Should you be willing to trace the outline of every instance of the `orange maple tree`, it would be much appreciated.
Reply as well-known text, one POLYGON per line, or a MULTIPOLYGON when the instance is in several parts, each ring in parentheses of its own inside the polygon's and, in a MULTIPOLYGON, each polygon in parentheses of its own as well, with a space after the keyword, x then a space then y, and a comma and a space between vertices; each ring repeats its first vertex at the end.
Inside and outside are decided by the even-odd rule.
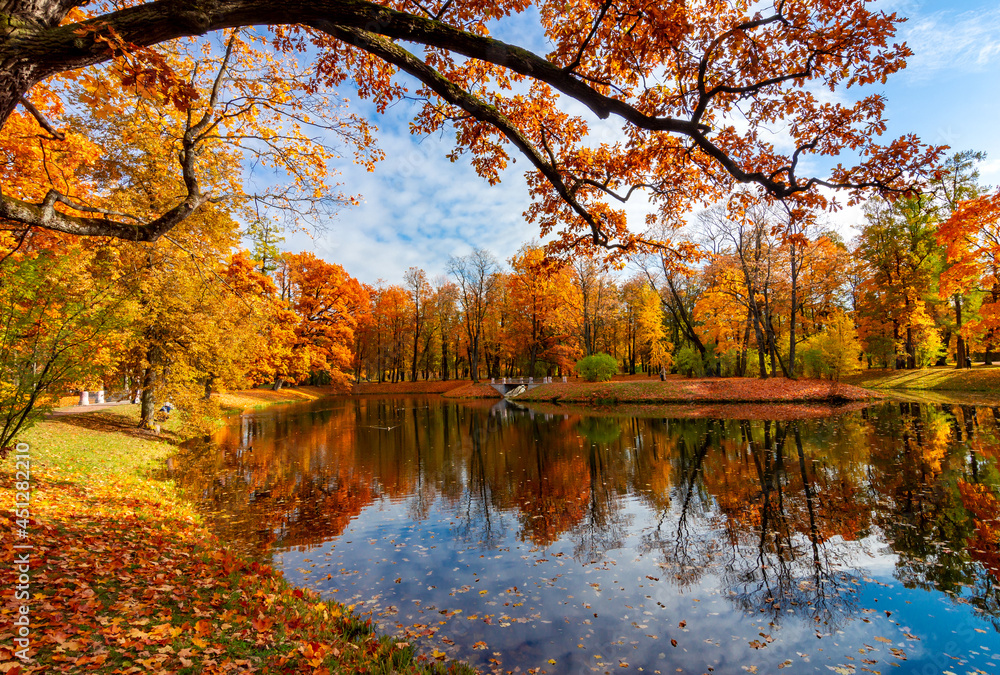
MULTIPOLYGON (((477 171, 492 183, 517 152, 531 167, 527 182, 535 201, 528 212, 545 233, 555 233, 554 251, 590 244, 627 252, 654 243, 631 231, 622 202, 641 192, 653 202, 660 220, 672 223, 693 204, 719 198, 736 183, 756 183, 779 199, 798 195, 816 204, 827 203, 817 187, 847 188, 853 201, 870 189, 899 191, 940 153, 909 135, 880 145, 878 138, 885 129, 883 96, 860 91, 861 86, 879 83, 905 66, 908 47, 892 42, 900 16, 872 9, 866 0, 749 3, 742 0, 708 0, 659 6, 623 1, 504 0, 497 2, 323 0, 305 4, 237 0, 208 8, 188 0, 165 0, 109 5, 58 0, 13 1, 7 11, 10 27, 0 38, 0 121, 6 122, 33 88, 65 73, 115 60, 123 63, 121 85, 146 85, 182 109, 194 99, 159 45, 248 24, 273 26, 248 52, 254 63, 264 64, 274 52, 316 64, 291 76, 305 93, 352 83, 381 110, 407 96, 423 101, 411 128, 416 132, 431 133, 450 123, 457 128, 456 156, 468 152, 477 171), (533 5, 550 52, 543 56, 491 35, 533 5), (600 119, 613 117, 620 123, 621 141, 594 142, 586 118, 566 112, 572 101, 600 119), (826 176, 808 173, 816 157, 844 157, 826 176), (813 93, 824 87, 844 94, 843 102, 830 102, 813 93), (791 151, 779 152, 771 134, 779 125, 791 151), (398 72, 419 83, 411 92, 398 72)), ((154 239, 182 212, 168 212, 136 222, 105 213, 94 216, 72 211, 50 191, 47 198, 5 191, 0 201, 0 218, 74 233, 154 239)))
MULTIPOLYGON (((972 290, 985 290, 986 296, 979 310, 979 316, 961 326, 961 307, 956 300, 956 308, 962 337, 977 337, 992 336, 1000 327, 1000 191, 959 202, 950 217, 938 226, 936 234, 939 244, 945 248, 945 256, 948 266, 943 270, 940 280, 940 294, 945 297, 953 295, 957 297, 972 290)), ((992 346, 991 342, 987 341, 987 352, 992 346)))
POLYGON ((352 365, 351 347, 359 317, 368 309, 368 291, 339 265, 327 263, 310 253, 284 254, 276 276, 280 296, 298 316, 295 347, 289 352, 289 357, 278 369, 278 378, 291 381, 300 381, 312 375, 319 375, 341 385, 347 381, 352 365))

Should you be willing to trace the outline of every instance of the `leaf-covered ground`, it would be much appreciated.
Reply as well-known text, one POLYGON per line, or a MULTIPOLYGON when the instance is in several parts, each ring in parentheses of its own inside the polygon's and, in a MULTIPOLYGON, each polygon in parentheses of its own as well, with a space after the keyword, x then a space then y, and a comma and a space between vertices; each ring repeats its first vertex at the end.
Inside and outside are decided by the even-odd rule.
POLYGON ((351 393, 367 395, 372 394, 422 394, 445 393, 467 385, 469 381, 455 380, 442 381, 438 380, 430 380, 426 381, 387 383, 360 383, 353 386, 351 393))
MULTIPOLYGON (((173 440, 141 432, 125 434, 120 427, 128 426, 115 409, 84 416, 45 420, 20 438, 31 445, 31 517, 26 539, 15 538, 17 527, 8 508, 0 516, 3 538, 2 627, 0 631, 0 673, 207 673, 250 672, 296 673, 441 671, 442 664, 424 664, 408 643, 376 636, 367 622, 353 615, 349 608, 288 585, 280 575, 264 565, 247 562, 227 553, 205 530, 195 512, 172 485, 153 476, 176 449, 173 440), (13 599, 15 543, 31 543, 30 661, 24 663, 13 654, 13 621, 21 602, 13 599)), ((0 464, 0 500, 14 504, 15 466, 13 453, 0 464)))
POLYGON ((842 402, 866 400, 874 397, 873 393, 857 387, 825 380, 790 380, 782 378, 759 379, 753 378, 712 378, 690 379, 671 378, 665 381, 654 380, 638 381, 619 381, 592 383, 578 381, 565 383, 558 382, 537 387, 517 396, 518 401, 560 401, 598 404, 621 403, 688 403, 707 402, 728 403, 751 402, 842 402))
POLYGON ((501 394, 487 382, 482 382, 476 383, 466 382, 460 387, 448 391, 445 395, 448 398, 477 399, 496 399, 503 398, 501 394))

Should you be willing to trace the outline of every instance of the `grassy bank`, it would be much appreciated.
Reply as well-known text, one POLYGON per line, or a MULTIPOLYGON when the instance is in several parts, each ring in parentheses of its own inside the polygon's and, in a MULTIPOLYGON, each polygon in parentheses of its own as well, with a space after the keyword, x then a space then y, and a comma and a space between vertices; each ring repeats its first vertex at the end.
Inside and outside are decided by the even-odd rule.
POLYGON ((873 397, 872 392, 842 383, 818 380, 789 380, 781 378, 762 380, 750 378, 714 378, 694 379, 672 378, 665 381, 616 381, 596 383, 576 382, 545 384, 516 396, 517 401, 552 401, 597 404, 633 403, 637 404, 658 403, 690 403, 845 402, 866 400, 873 397))
MULTIPOLYGON (((444 664, 424 662, 407 642, 375 636, 367 622, 336 602, 323 601, 311 591, 292 588, 271 568, 234 557, 204 528, 196 512, 171 483, 154 477, 182 439, 178 428, 169 423, 160 437, 138 429, 136 406, 119 407, 44 420, 18 439, 30 445, 30 519, 23 539, 9 509, 3 510, 5 573, 0 634, 0 673, 84 672, 219 673, 443 672, 444 664), (30 662, 15 659, 13 621, 23 602, 13 598, 16 543, 30 543, 30 662)), ((17 468, 13 453, 0 463, 0 500, 14 504, 17 468)), ((449 668, 459 673, 466 667, 454 664, 449 668)))
POLYGON ((269 389, 258 389, 228 392, 213 395, 213 399, 217 401, 224 410, 240 411, 261 408, 278 403, 310 401, 329 396, 347 393, 347 389, 343 387, 327 386, 297 386, 286 387, 276 391, 269 389))
POLYGON ((845 382, 861 387, 873 389, 892 389, 920 391, 964 392, 1000 396, 1000 366, 977 366, 971 369, 956 369, 952 367, 933 367, 914 370, 870 370, 845 378, 845 382))
POLYGON ((386 395, 409 394, 442 394, 467 385, 469 381, 455 380, 442 381, 438 380, 429 380, 425 381, 386 383, 360 383, 353 386, 350 394, 357 395, 386 395))
POLYGON ((604 406, 585 403, 532 401, 528 407, 536 413, 563 415, 577 415, 585 417, 612 417, 618 419, 625 417, 665 419, 722 419, 788 421, 826 418, 867 407, 870 403, 865 401, 847 402, 733 403, 700 402, 696 403, 620 403, 604 406))

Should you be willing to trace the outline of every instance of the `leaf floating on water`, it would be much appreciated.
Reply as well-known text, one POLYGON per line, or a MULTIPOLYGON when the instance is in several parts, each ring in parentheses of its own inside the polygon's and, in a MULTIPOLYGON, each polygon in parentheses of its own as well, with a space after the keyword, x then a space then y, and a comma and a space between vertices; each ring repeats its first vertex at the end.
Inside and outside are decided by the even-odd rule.
POLYGON ((671 639, 671 643, 673 647, 676 647, 677 645, 678 644, 676 639, 671 639))
POLYGON ((483 650, 488 649, 488 644, 484 641, 478 641, 473 644, 473 649, 476 650, 483 650))
POLYGON ((877 641, 888 644, 892 644, 892 640, 880 636, 876 636, 873 638, 877 641))
POLYGON ((686 625, 686 620, 682 620, 678 624, 680 628, 684 628, 686 625))

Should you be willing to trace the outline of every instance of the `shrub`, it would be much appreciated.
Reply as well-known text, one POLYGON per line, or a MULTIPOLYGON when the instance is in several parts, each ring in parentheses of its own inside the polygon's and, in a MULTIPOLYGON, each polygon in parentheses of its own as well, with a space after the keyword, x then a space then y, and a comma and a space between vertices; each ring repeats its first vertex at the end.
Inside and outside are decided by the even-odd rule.
POLYGON ((830 379, 837 380, 860 369, 859 358, 861 351, 853 321, 841 312, 836 312, 829 318, 826 328, 821 332, 808 338, 804 343, 800 353, 806 375, 810 377, 826 377, 830 379))
POLYGON ((684 374, 690 377, 703 377, 705 372, 704 365, 700 352, 695 349, 690 345, 686 345, 678 351, 674 360, 674 364, 678 373, 684 374))
POLYGON ((599 353, 586 357, 578 361, 575 366, 576 373, 586 381, 594 382, 599 381, 609 381, 618 370, 618 365, 616 359, 610 355, 603 353, 599 353))

